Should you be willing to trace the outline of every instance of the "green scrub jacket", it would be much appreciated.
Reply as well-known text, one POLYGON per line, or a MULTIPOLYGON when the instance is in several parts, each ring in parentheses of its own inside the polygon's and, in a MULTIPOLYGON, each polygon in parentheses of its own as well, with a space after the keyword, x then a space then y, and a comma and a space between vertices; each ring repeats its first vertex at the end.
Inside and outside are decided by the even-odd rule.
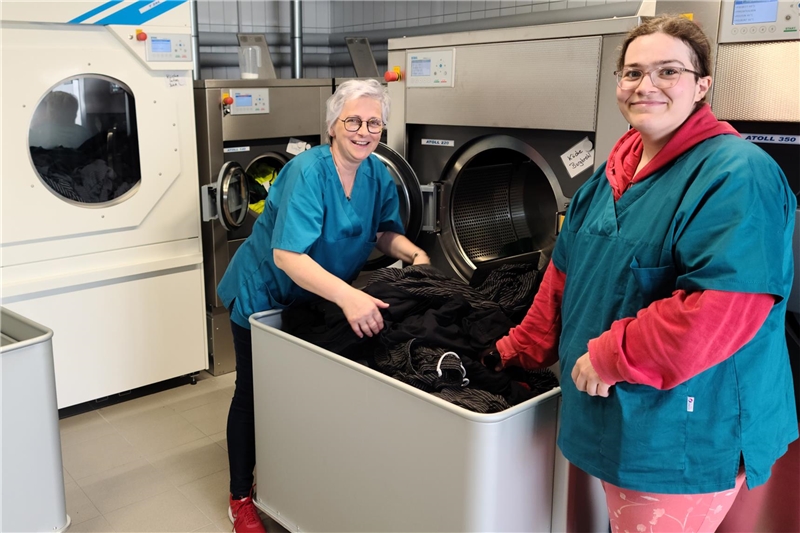
POLYGON ((793 388, 784 330, 784 318, 793 275, 792 238, 796 200, 779 166, 759 148, 735 136, 723 135, 705 140, 629 190, 615 203, 603 166, 577 192, 570 206, 552 257, 556 267, 566 274, 559 349, 563 400, 559 446, 568 460, 591 475, 616 485, 634 490, 672 494, 716 492, 733 488, 742 453, 750 489, 767 481, 771 466, 798 434, 793 388), (776 295, 777 302, 754 338, 731 357, 668 391, 622 382, 612 387, 608 398, 590 396, 577 390, 569 377, 576 360, 587 351, 587 342, 609 329, 613 321, 634 315, 657 299, 667 298, 678 288, 689 292, 707 289, 776 295))
POLYGON ((282 309, 296 302, 308 301, 315 296, 294 283, 273 261, 273 248, 307 254, 330 273, 348 282, 352 281, 363 267, 376 244, 376 233, 388 231, 404 234, 404 228, 400 218, 397 186, 380 160, 372 154, 359 166, 349 201, 345 195, 333 162, 329 145, 321 145, 299 154, 284 166, 270 189, 264 211, 257 219, 251 234, 237 250, 218 287, 218 293, 225 306, 230 309, 232 321, 249 330, 248 318, 252 313, 274 309, 282 309))

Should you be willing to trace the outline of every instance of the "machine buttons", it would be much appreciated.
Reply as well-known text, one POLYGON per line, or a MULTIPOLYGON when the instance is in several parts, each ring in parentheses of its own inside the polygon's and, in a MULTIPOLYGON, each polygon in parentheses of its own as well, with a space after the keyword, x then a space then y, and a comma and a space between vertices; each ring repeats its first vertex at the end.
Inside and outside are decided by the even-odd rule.
POLYGON ((146 41, 148 37, 146 33, 141 30, 136 30, 136 40, 139 41, 146 41))
POLYGON ((774 26, 770 26, 769 28, 769 32, 772 33, 774 33, 776 31, 776 27, 774 26))
POLYGON ((735 27, 731 29, 731 34, 734 35, 738 35, 738 28, 735 28, 735 27))

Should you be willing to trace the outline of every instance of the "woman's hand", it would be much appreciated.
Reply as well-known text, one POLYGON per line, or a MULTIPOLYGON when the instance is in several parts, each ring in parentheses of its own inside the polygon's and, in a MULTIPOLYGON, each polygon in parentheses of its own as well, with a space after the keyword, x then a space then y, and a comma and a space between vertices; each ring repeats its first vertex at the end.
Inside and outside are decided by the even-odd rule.
POLYGON ((590 359, 588 351, 577 360, 571 374, 573 380, 578 391, 585 392, 591 396, 597 396, 608 397, 610 386, 603 382, 595 370, 590 359))
POLYGON ((353 288, 352 291, 347 293, 341 303, 337 302, 343 311, 351 327, 357 336, 362 339, 364 335, 370 337, 378 333, 383 329, 384 324, 380 309, 389 308, 388 304, 361 291, 353 288))
POLYGON ((430 264, 430 259, 426 252, 420 249, 412 255, 411 265, 426 265, 430 264))

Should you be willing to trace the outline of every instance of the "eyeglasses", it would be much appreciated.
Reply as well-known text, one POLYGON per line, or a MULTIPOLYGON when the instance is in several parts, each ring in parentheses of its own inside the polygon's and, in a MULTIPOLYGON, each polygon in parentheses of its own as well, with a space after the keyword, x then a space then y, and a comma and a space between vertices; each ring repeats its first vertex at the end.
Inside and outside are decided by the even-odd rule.
POLYGON ((368 132, 374 134, 379 133, 383 130, 384 124, 380 119, 374 118, 364 121, 358 117, 348 117, 345 119, 338 119, 345 124, 344 125, 345 130, 351 132, 356 132, 360 130, 363 123, 366 123, 368 132))
POLYGON ((645 74, 649 75, 652 83, 656 88, 665 89, 675 86, 684 72, 688 72, 700 77, 699 73, 683 67, 670 66, 656 68, 649 71, 645 71, 638 69, 624 69, 620 71, 615 71, 618 86, 624 90, 636 89, 640 84, 645 74))

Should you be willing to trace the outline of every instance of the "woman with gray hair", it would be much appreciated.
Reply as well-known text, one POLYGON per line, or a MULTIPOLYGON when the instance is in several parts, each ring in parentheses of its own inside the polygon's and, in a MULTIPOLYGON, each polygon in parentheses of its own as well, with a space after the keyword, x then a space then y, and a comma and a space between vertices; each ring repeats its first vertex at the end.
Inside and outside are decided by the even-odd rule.
POLYGON ((396 185, 383 164, 372 154, 377 147, 390 110, 389 96, 376 80, 353 80, 343 83, 328 100, 326 118, 330 144, 315 147, 297 156, 284 166, 270 190, 263 213, 258 217, 251 234, 236 252, 218 288, 220 297, 230 312, 236 358, 236 387, 228 417, 227 436, 231 482, 229 516, 237 533, 265 531, 252 502, 253 471, 255 464, 255 442, 253 408, 252 350, 248 317, 255 312, 284 308, 319 296, 340 306, 356 335, 372 337, 383 329, 381 310, 389 305, 349 285, 364 265, 374 248, 389 256, 411 264, 429 263, 427 255, 403 235, 396 185))

